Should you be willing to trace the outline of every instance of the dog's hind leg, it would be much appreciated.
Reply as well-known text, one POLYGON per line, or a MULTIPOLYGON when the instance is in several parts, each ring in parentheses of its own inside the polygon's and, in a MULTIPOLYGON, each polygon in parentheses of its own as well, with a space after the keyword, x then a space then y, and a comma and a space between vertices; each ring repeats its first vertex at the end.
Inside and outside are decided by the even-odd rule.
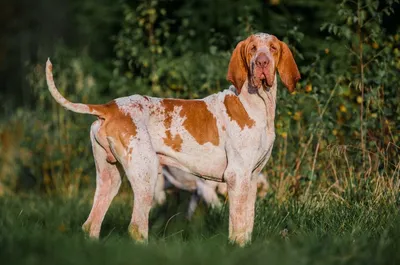
POLYGON ((103 147, 98 142, 95 135, 98 133, 100 126, 100 121, 95 121, 92 125, 90 132, 90 136, 93 152, 96 168, 96 189, 93 204, 88 218, 81 228, 91 237, 98 238, 99 236, 102 222, 107 211, 113 199, 118 192, 121 182, 121 176, 116 163, 111 163, 107 162, 107 153, 103 147))
POLYGON ((155 151, 154 150, 149 136, 146 130, 142 129, 142 130, 139 129, 136 136, 130 138, 127 151, 127 155, 123 157, 117 155, 117 159, 121 162, 132 188, 134 196, 134 202, 132 216, 128 231, 133 239, 139 242, 147 242, 148 238, 149 214, 153 202, 154 192, 158 174, 159 165, 159 161, 155 151))

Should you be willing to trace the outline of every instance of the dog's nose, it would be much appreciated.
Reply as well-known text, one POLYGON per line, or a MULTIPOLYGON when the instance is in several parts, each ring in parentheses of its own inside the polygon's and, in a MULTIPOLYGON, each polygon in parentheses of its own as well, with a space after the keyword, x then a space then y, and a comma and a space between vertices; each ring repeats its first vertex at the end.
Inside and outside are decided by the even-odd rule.
POLYGON ((256 65, 262 68, 266 67, 269 63, 269 60, 267 56, 263 53, 261 53, 261 54, 257 56, 256 63, 256 65))

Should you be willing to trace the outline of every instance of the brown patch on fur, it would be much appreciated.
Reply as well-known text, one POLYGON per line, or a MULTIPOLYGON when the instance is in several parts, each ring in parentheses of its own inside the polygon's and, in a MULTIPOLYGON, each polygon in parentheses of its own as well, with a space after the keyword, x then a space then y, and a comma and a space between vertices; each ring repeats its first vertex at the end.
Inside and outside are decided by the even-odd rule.
POLYGON ((224 104, 226 108, 226 111, 231 120, 236 122, 242 130, 243 130, 245 126, 246 126, 251 129, 255 124, 255 120, 251 119, 244 107, 237 96, 233 95, 227 95, 224 100, 224 104))
MULTIPOLYGON (((115 163, 116 159, 111 151, 111 149, 107 137, 110 137, 116 141, 115 143, 116 145, 114 151, 121 152, 128 147, 131 136, 137 136, 137 127, 130 116, 130 115, 125 113, 120 110, 115 102, 113 101, 103 105, 90 105, 90 108, 105 114, 99 117, 102 123, 98 132, 95 136, 99 144, 106 150, 107 154, 107 161, 110 163, 115 163)), ((139 108, 139 106, 134 106, 139 108)))
POLYGON ((168 133, 171 127, 172 119, 172 114, 175 106, 177 107, 181 107, 180 116, 185 119, 183 123, 184 128, 189 132, 198 143, 202 145, 208 142, 216 146, 220 145, 219 144, 219 137, 216 119, 213 114, 209 111, 205 102, 198 100, 187 100, 169 99, 165 99, 161 101, 161 106, 164 107, 165 112, 165 116, 164 125, 167 131, 167 139, 168 137, 168 133))
POLYGON ((137 128, 130 115, 123 112, 119 109, 116 103, 113 101, 105 105, 108 107, 107 114, 105 118, 103 127, 106 127, 107 136, 111 136, 116 135, 123 138, 124 132, 127 141, 132 136, 136 136, 137 132, 137 128))
POLYGON ((172 122, 172 117, 173 105, 165 104, 167 105, 164 105, 165 114, 164 125, 166 129, 166 137, 162 139, 166 145, 171 147, 173 150, 177 151, 181 151, 182 139, 179 135, 175 135, 173 138, 170 130, 172 122))
POLYGON ((176 134, 173 138, 170 130, 167 130, 166 133, 166 138, 163 138, 164 142, 167 146, 169 146, 174 150, 178 152, 182 151, 181 150, 183 140, 179 134, 176 134))

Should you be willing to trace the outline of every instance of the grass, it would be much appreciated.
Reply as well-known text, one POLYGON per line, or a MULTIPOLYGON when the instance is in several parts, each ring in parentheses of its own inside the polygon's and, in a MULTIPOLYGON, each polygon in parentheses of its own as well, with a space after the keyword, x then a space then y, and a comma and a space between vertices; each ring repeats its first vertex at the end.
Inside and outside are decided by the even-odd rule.
POLYGON ((127 227, 130 219, 131 203, 120 196, 116 198, 104 220, 101 239, 96 241, 85 238, 80 228, 90 210, 90 203, 85 196, 69 199, 33 196, 5 197, 0 198, 0 256, 1 264, 42 264, 184 264, 353 264, 400 264, 400 217, 399 210, 395 204, 383 201, 376 203, 371 200, 343 203, 332 201, 322 205, 317 199, 304 202, 293 200, 278 204, 272 196, 257 203, 257 211, 252 244, 244 248, 238 248, 227 243, 227 209, 211 212, 204 207, 200 208, 192 222, 185 221, 184 214, 188 199, 187 194, 183 194, 178 200, 169 199, 166 206, 155 208, 151 214, 150 242, 147 246, 134 244, 127 235, 127 227))

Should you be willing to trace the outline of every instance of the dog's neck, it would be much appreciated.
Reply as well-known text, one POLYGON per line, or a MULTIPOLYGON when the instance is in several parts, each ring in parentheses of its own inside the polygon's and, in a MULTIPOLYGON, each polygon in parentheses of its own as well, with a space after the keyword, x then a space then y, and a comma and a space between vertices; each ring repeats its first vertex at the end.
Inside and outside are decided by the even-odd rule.
POLYGON ((238 97, 241 101, 247 111, 253 119, 255 119, 257 124, 260 124, 260 126, 265 126, 268 133, 273 133, 275 130, 274 124, 276 103, 277 79, 275 75, 275 80, 272 86, 266 89, 258 89, 250 86, 248 81, 245 82, 238 97))

